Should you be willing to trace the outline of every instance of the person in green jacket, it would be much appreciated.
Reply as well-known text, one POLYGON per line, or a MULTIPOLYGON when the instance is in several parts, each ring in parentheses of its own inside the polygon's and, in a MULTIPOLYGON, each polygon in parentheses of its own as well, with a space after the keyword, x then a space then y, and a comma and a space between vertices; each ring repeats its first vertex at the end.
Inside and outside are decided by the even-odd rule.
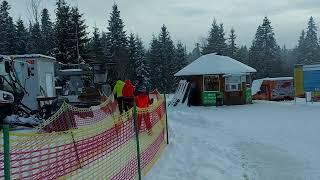
POLYGON ((118 80, 115 85, 113 91, 113 95, 116 95, 116 100, 117 100, 120 113, 123 113, 123 98, 122 91, 125 84, 123 81, 119 80, 118 80))

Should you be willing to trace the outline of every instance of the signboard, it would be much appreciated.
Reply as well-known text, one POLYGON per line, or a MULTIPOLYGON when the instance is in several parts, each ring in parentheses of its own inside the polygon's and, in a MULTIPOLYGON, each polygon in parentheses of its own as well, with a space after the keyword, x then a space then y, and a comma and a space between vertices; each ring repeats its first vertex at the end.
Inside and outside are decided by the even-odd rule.
POLYGON ((294 96, 293 84, 292 80, 279 80, 274 83, 277 83, 273 85, 272 94, 272 99, 283 99, 287 97, 288 98, 293 98, 294 96))
POLYGON ((304 71, 303 74, 303 81, 304 85, 303 83, 304 91, 307 92, 311 92, 315 90, 316 89, 320 89, 320 70, 307 70, 309 71, 304 71))
POLYGON ((215 106, 216 104, 216 92, 212 91, 204 91, 202 94, 202 104, 205 106, 215 106))

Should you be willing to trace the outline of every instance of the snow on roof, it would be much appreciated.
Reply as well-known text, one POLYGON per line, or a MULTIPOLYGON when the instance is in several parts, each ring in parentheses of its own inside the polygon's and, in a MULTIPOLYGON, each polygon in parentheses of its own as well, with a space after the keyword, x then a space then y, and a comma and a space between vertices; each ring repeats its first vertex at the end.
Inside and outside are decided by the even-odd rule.
POLYGON ((60 72, 82 72, 82 69, 62 69, 64 70, 60 70, 60 72))
POLYGON ((38 57, 48 59, 55 61, 57 60, 53 57, 48 56, 40 54, 26 54, 24 55, 12 55, 11 57, 15 59, 18 58, 40 58, 38 57))
POLYGON ((255 69, 240 62, 229 57, 217 55, 214 53, 206 55, 202 56, 175 74, 175 76, 181 76, 200 75, 204 75, 225 74, 242 74, 258 72, 255 69))
POLYGON ((265 78, 261 80, 264 80, 274 81, 277 80, 293 80, 293 77, 279 77, 275 78, 265 78))
POLYGON ((0 55, 0 57, 2 57, 4 59, 10 59, 9 56, 5 55, 0 55))
POLYGON ((313 71, 320 70, 320 64, 316 64, 314 65, 304 65, 303 67, 303 71, 313 71))

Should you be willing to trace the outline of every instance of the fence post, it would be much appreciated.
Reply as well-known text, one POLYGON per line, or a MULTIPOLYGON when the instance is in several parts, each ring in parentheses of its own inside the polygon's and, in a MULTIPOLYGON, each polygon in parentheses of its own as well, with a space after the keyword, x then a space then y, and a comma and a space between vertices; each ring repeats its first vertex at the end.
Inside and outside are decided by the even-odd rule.
POLYGON ((10 180, 10 152, 9 135, 9 124, 4 124, 3 127, 3 133, 4 149, 4 170, 5 180, 10 180))
POLYGON ((169 140, 168 125, 167 111, 167 107, 166 94, 164 94, 164 104, 165 108, 166 122, 166 132, 167 140, 167 144, 169 144, 169 140))
POLYGON ((134 117, 134 122, 136 138, 136 143, 137 153, 138 169, 139 180, 143 179, 142 178, 141 171, 141 163, 140 150, 139 137, 139 133, 138 118, 136 102, 136 98, 134 96, 134 105, 133 109, 134 117))

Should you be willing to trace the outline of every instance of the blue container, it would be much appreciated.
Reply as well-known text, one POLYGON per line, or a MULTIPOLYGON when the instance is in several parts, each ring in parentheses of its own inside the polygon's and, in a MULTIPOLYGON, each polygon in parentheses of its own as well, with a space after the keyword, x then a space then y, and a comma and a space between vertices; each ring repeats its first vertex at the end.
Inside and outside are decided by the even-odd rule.
POLYGON ((311 92, 315 90, 320 90, 320 70, 308 70, 303 72, 305 73, 303 74, 304 78, 304 88, 305 92, 311 92))

